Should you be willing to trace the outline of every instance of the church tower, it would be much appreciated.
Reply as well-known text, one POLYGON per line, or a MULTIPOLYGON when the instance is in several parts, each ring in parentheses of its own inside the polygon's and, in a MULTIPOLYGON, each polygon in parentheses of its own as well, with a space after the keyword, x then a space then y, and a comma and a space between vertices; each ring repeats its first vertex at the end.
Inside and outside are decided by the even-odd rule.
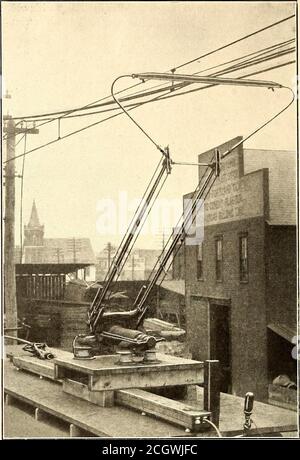
POLYGON ((44 226, 40 224, 36 206, 35 201, 35 199, 33 202, 30 219, 28 225, 24 225, 24 246, 43 246, 44 230, 44 226))

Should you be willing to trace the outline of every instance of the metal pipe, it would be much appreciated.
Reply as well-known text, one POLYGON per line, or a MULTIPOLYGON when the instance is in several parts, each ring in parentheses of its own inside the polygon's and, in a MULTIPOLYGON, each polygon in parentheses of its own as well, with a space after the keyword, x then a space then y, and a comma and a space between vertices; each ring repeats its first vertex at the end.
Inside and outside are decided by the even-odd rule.
POLYGON ((10 339, 12 340, 19 341, 21 343, 32 345, 32 342, 31 342, 27 340, 12 336, 6 335, 2 336, 6 339, 10 339))
POLYGON ((203 83, 216 84, 227 85, 250 86, 258 87, 277 88, 282 88, 282 85, 276 82, 271 81, 243 79, 243 80, 236 78, 225 78, 219 77, 201 76, 191 75, 160 73, 153 72, 144 73, 132 74, 132 78, 138 78, 142 80, 163 80, 178 81, 182 81, 190 83, 203 83))

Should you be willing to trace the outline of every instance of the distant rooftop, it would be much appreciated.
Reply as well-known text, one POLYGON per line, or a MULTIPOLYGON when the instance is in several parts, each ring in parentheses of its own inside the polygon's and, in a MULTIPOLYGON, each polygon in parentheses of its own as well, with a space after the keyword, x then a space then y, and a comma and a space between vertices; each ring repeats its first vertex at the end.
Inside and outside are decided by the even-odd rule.
POLYGON ((59 254, 63 257, 63 262, 90 263, 95 263, 95 256, 92 248, 91 243, 89 238, 44 238, 45 256, 51 259, 56 256, 55 251, 59 250, 59 254), (53 254, 50 251, 52 250, 53 254))
POLYGON ((73 263, 57 263, 53 264, 49 263, 30 263, 18 264, 18 262, 15 266, 16 272, 17 275, 39 274, 39 275, 44 274, 64 274, 73 273, 79 270, 89 266, 91 264, 73 263))

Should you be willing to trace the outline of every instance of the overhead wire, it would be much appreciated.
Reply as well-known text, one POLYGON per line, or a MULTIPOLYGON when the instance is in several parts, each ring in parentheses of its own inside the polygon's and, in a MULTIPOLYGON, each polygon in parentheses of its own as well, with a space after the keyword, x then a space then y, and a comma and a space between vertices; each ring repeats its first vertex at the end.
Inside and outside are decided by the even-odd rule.
MULTIPOLYGON (((258 65, 265 62, 284 56, 291 53, 295 52, 296 48, 295 47, 284 50, 283 50, 279 52, 275 52, 266 56, 262 57, 261 56, 249 59, 247 62, 248 62, 249 66, 258 65)), ((228 70, 233 71, 238 70, 243 67, 244 62, 242 62, 231 66, 227 68, 228 70)))
POLYGON ((217 48, 212 51, 205 53, 198 57, 188 61, 178 66, 174 67, 174 70, 177 70, 185 66, 195 62, 206 57, 210 56, 210 55, 225 49, 244 40, 256 35, 257 34, 265 31, 276 26, 293 18, 295 18, 295 14, 293 14, 276 22, 264 27, 259 29, 255 31, 228 43, 217 48))
MULTIPOLYGON (((65 135, 50 141, 26 152, 15 156, 10 159, 4 161, 3 163, 9 162, 28 154, 32 153, 66 138, 79 133, 85 130, 104 122, 114 118, 124 113, 120 111, 117 113, 105 118, 90 124, 82 128, 80 128, 65 135)), ((151 102, 168 99, 174 97, 196 92, 201 90, 216 86, 215 84, 211 84, 206 86, 193 89, 186 91, 181 93, 173 94, 160 95, 152 99, 138 103, 137 103, 127 110, 132 110, 139 107, 151 102)), ((252 74, 243 75, 236 78, 243 78, 267 72, 271 70, 277 69, 295 63, 295 59, 279 65, 267 68, 251 73, 252 74)), ((174 92, 182 89, 183 85, 178 89, 174 89, 174 92)), ((164 90, 169 91, 167 88, 164 90)), ((185 83, 184 86, 188 86, 185 83)), ((222 73, 225 74, 226 72, 222 73)))
POLYGON ((241 60, 241 59, 256 55, 257 54, 263 54, 267 53, 267 52, 275 49, 279 49, 292 43, 293 42, 295 42, 295 38, 294 38, 281 42, 275 44, 247 54, 230 60, 220 64, 217 64, 208 68, 199 71, 194 74, 200 74, 207 71, 212 70, 237 61, 241 60))
MULTIPOLYGON (((295 14, 289 16, 264 27, 228 43, 209 52, 195 58, 171 69, 171 71, 177 70, 187 65, 209 56, 242 41, 267 30, 289 20, 295 17, 295 14)), ((73 109, 65 111, 57 112, 52 112, 51 115, 60 114, 68 114, 90 106, 95 104, 95 103, 108 98, 111 96, 107 96, 98 101, 90 103, 80 108, 73 109)), ((39 116, 47 116, 47 113, 42 115, 29 116, 17 117, 12 117, 14 119, 36 118, 39 116)), ((130 87, 121 91, 125 91, 134 87, 143 84, 140 82, 130 87)), ((60 117, 56 118, 59 119, 60 117)))
MULTIPOLYGON (((127 116, 148 139, 153 144, 154 144, 157 149, 161 151, 161 153, 165 154, 165 152, 153 138, 135 119, 135 118, 130 115, 126 109, 117 98, 114 93, 114 86, 116 82, 123 78, 127 78, 131 75, 121 75, 114 80, 111 87, 111 94, 114 100, 127 116)), ((285 87, 286 89, 290 89, 293 93, 293 97, 291 101, 280 111, 273 117, 259 127, 244 140, 247 140, 270 123, 275 119, 282 113, 289 108, 289 107, 294 101, 294 97, 295 97, 293 92, 291 88, 285 87)), ((227 71, 227 73, 233 71, 231 66, 227 71)), ((233 65, 233 69, 240 70, 241 64, 237 69, 233 65)), ((250 65, 254 65, 250 61, 250 65)), ((257 58, 255 62, 257 64, 257 58)))
MULTIPOLYGON (((47 124, 55 121, 59 121, 64 118, 73 113, 81 110, 85 110, 90 107, 111 97, 108 95, 98 100, 94 101, 79 108, 72 109, 65 111, 55 112, 48 114, 44 115, 46 116, 51 115, 62 115, 51 119, 45 120, 45 122, 40 124, 36 126, 36 128, 41 127, 47 124)), ((42 116, 40 115, 36 115, 34 116, 12 117, 13 120, 20 120, 19 123, 20 123, 29 119, 34 119, 39 118, 42 116)), ((120 90, 120 93, 133 88, 141 85, 142 83, 143 82, 139 82, 129 87, 122 90, 120 90)), ((6 136, 4 140, 7 138, 6 136)))
MULTIPOLYGON (((256 51, 222 63, 196 72, 192 73, 192 75, 197 75, 205 72, 209 70, 224 66, 224 65, 245 59, 247 57, 256 55, 259 56, 265 54, 270 51, 274 51, 281 48, 290 42, 294 41, 294 39, 290 39, 285 42, 282 42, 256 51)), ((144 96, 152 95, 161 91, 154 91, 154 89, 167 85, 167 82, 152 86, 150 89, 144 89, 133 93, 118 100, 121 102, 132 100, 138 98, 140 94, 144 93, 144 96)), ((86 116, 94 115, 100 113, 104 113, 107 111, 117 110, 117 106, 113 108, 102 111, 97 111, 80 114, 70 115, 66 115, 64 119, 86 116)), ((290 48, 286 50, 282 50, 279 54, 273 53, 266 56, 265 60, 274 59, 283 55, 292 53, 296 48, 290 48)), ((104 107, 115 104, 115 100, 111 100, 106 103, 95 104, 89 108, 95 108, 104 107)), ((47 118, 42 120, 54 121, 58 119, 51 118, 47 118)), ((172 90, 174 85, 169 85, 168 87, 161 90, 168 89, 172 90)), ((73 110, 77 112, 87 109, 81 108, 73 110)), ((26 120, 29 121, 36 121, 33 117, 26 120)), ((190 83, 183 84, 178 84, 178 86, 182 85, 183 86, 189 85, 190 83)), ((127 90, 125 89, 120 91, 116 94, 127 90)), ((102 99, 109 99, 109 96, 102 99)), ((247 62, 251 62, 251 60, 247 60, 247 62)), ((243 62, 240 63, 242 66, 243 62)), ((262 60, 263 63, 263 57, 262 60)))
MULTIPOLYGON (((35 151, 57 142, 59 140, 61 140, 76 134, 87 129, 117 116, 122 113, 118 113, 111 116, 88 125, 58 138, 48 142, 28 151, 7 161, 11 161, 25 154, 31 153, 35 151)), ((134 105, 129 109, 131 110, 145 104, 145 103, 152 102, 156 100, 162 100, 180 95, 183 95, 211 87, 209 86, 194 89, 185 92, 174 94, 167 94, 162 97, 155 98, 151 100, 143 102, 139 104, 134 105)), ((296 61, 289 61, 289 62, 276 66, 270 68, 264 69, 260 72, 255 73, 251 74, 253 75, 264 72, 285 66, 293 63, 296 61)), ((266 48, 273 48, 277 46, 283 46, 284 42, 279 43, 266 48)), ((79 109, 74 109, 64 112, 65 116, 79 109)), ((128 88, 118 91, 116 94, 119 94, 127 90, 128 88)), ((132 88, 141 84, 140 83, 130 86, 129 88, 132 88)), ((172 91, 177 91, 179 88, 174 87, 172 91)), ((90 103, 84 107, 89 107, 94 103, 90 103)), ((102 98, 101 100, 108 99, 109 97, 108 95, 106 98, 102 98)), ((290 39, 286 41, 288 43, 294 39, 290 39)), ((168 87, 161 90, 163 91, 167 90, 168 87)), ((54 121, 53 119, 47 121, 54 121)), ((182 87, 187 85, 183 84, 182 87)), ((220 65, 225 65, 224 63, 220 65)), ((198 72, 202 73, 203 71, 198 72)), ((58 117, 58 119, 62 117, 58 117)))

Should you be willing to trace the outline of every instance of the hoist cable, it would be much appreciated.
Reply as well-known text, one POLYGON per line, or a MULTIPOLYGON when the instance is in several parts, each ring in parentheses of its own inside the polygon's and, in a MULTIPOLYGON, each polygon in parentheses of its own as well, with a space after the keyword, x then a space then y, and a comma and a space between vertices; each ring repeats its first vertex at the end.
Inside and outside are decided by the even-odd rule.
POLYGON ((295 94, 292 88, 286 86, 282 86, 282 89, 288 89, 292 94, 292 98, 289 103, 273 116, 257 128, 231 148, 222 155, 221 154, 221 159, 225 158, 227 155, 231 153, 234 149, 238 147, 265 127, 273 121, 288 109, 293 103, 295 99, 295 94))
POLYGON ((136 126, 140 129, 143 134, 149 139, 152 144, 154 144, 157 149, 165 156, 165 152, 154 140, 129 113, 119 100, 116 97, 114 93, 114 87, 117 81, 118 81, 123 78, 131 78, 131 75, 121 75, 114 80, 111 86, 111 94, 113 98, 116 103, 136 126))

